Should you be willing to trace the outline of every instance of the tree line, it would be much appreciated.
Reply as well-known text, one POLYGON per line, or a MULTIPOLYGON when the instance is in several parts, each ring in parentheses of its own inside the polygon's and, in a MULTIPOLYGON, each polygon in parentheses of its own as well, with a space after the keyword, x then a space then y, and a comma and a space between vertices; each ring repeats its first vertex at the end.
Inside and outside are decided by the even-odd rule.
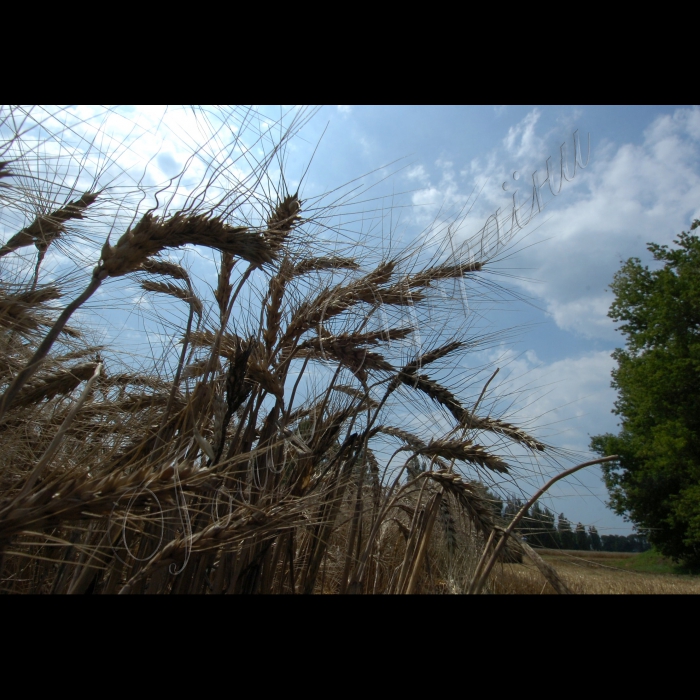
MULTIPOLYGON (((574 526, 561 512, 558 516, 538 502, 528 510, 515 531, 533 547, 574 550, 593 551, 626 552, 638 553, 648 550, 651 546, 644 535, 639 534, 621 535, 600 535, 595 526, 586 527, 580 522, 574 526)), ((508 522, 517 514, 525 503, 518 498, 509 498, 504 502, 492 493, 495 512, 508 522)))

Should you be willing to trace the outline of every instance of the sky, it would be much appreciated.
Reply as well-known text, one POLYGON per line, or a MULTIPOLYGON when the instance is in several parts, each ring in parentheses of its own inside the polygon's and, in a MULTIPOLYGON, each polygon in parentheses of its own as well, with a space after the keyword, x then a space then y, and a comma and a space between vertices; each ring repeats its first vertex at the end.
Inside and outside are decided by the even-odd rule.
MULTIPOLYGON (((529 222, 491 250, 495 279, 513 293, 509 303, 492 306, 487 314, 495 329, 512 328, 518 331, 474 359, 487 360, 501 369, 490 388, 495 398, 483 407, 495 411, 507 406, 505 417, 571 456, 565 467, 594 457, 587 449, 591 435, 618 431, 610 373, 614 365, 610 353, 625 342, 607 315, 613 297, 607 287, 622 261, 634 256, 650 264, 647 242, 669 244, 700 215, 700 108, 679 106, 363 106, 338 105, 303 112, 287 108, 257 107, 260 128, 273 130, 281 113, 286 123, 300 114, 305 120, 285 151, 285 174, 291 192, 298 186, 303 201, 354 180, 373 187, 361 196, 365 207, 385 208, 386 235, 405 244, 434 234, 436 222, 457 222, 451 230, 456 244, 469 240, 477 252, 485 225, 491 216, 491 245, 496 211, 504 231, 514 198, 522 205, 520 223, 533 214, 529 222), (554 193, 559 187, 562 146, 570 180, 564 180, 556 197, 545 183, 548 165, 554 193), (541 186, 539 205, 530 210, 533 175, 541 186), (581 155, 574 175, 575 131, 579 139, 581 155)), ((121 145, 123 168, 142 168, 146 181, 156 183, 174 175, 188 159, 188 145, 196 142, 198 125, 189 111, 156 107, 120 107, 103 120, 101 130, 121 145), (129 126, 134 120, 150 125, 149 135, 131 144, 129 126)), ((633 527, 604 506, 607 496, 599 467, 591 467, 557 484, 543 502, 557 513, 564 512, 569 520, 595 526, 601 534, 629 534, 633 527)), ((245 146, 230 152, 231 174, 246 177, 245 146)), ((527 495, 544 482, 545 471, 531 477, 519 495, 527 495)), ((72 113, 84 119, 96 113, 91 107, 75 107, 72 113)), ((188 172, 200 178, 207 168, 195 162, 188 172)))
MULTIPOLYGON (((521 391, 511 413, 514 423, 527 422, 551 444, 578 454, 581 462, 594 456, 588 450, 590 435, 619 431, 618 418, 612 412, 616 395, 611 386, 612 351, 625 342, 607 313, 613 298, 607 287, 622 261, 634 256, 651 265, 647 242, 669 244, 700 215, 700 108, 677 106, 340 106, 320 109, 306 136, 311 144, 326 129, 313 161, 312 178, 325 183, 345 181, 386 163, 399 172, 382 185, 385 191, 406 192, 415 209, 404 214, 402 225, 410 232, 427 225, 440 211, 458 211, 467 201, 472 208, 457 236, 465 239, 476 235, 499 206, 509 212, 515 188, 525 204, 531 199, 533 171, 541 184, 547 176, 547 158, 557 192, 562 143, 565 147, 569 176, 573 174, 574 132, 578 130, 582 164, 571 181, 564 181, 556 198, 544 185, 542 210, 510 242, 507 253, 492 265, 513 275, 501 283, 528 298, 495 313, 497 327, 525 326, 517 339, 491 351, 500 369, 493 393, 521 391)), ((601 533, 629 534, 633 527, 605 506, 607 495, 599 467, 591 467, 555 485, 546 505, 573 521, 596 526, 601 533)))

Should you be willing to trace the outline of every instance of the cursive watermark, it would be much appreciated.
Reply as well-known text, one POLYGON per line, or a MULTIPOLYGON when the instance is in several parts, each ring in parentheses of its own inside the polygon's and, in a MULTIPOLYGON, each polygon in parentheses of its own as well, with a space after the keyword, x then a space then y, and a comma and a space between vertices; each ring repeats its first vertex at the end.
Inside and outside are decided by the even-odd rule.
POLYGON ((510 204, 504 208, 500 207, 488 217, 484 225, 474 237, 478 242, 476 247, 480 261, 489 258, 514 238, 515 234, 529 224, 546 206, 546 192, 543 188, 546 184, 553 198, 560 194, 564 181, 570 182, 576 177, 577 168, 586 168, 590 159, 590 134, 588 134, 588 142, 586 164, 582 162, 580 138, 576 129, 573 134, 573 171, 569 173, 566 150, 566 141, 560 147, 559 180, 555 185, 555 170, 550 164, 552 157, 548 157, 545 164, 546 177, 540 182, 539 170, 535 170, 531 176, 530 197, 521 203, 519 196, 521 175, 520 171, 514 171, 511 177, 502 183, 501 187, 504 192, 512 192, 510 204))

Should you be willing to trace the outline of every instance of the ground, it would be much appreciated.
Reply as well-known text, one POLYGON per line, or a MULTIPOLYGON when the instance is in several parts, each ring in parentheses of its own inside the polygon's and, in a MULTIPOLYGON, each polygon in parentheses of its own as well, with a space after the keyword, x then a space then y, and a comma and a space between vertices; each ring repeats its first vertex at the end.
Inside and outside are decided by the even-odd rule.
MULTIPOLYGON (((652 551, 639 554, 558 550, 538 550, 545 560, 555 568, 560 576, 573 592, 588 594, 700 594, 700 576, 677 573, 683 570, 652 551)), ((506 564, 497 570, 491 587, 494 593, 526 593, 553 593, 552 587, 546 582, 527 558, 522 564, 506 564)))

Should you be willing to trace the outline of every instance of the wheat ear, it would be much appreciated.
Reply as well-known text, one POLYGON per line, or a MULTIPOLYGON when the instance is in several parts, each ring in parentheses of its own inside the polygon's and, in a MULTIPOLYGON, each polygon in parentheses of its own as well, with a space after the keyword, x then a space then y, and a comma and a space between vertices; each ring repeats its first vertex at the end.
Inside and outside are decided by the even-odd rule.
POLYGON ((31 224, 10 238, 0 249, 0 258, 19 248, 35 244, 42 256, 49 244, 65 230, 65 223, 71 219, 82 219, 84 210, 96 200, 99 194, 87 192, 80 197, 48 215, 37 216, 31 224))
POLYGON ((94 372, 88 381, 81 395, 72 407, 50 444, 35 466, 17 497, 19 500, 23 497, 30 491, 45 468, 53 457, 59 447, 64 435, 70 426, 81 407, 89 395, 92 387, 99 376, 102 368, 102 363, 98 362, 95 367, 94 372))

